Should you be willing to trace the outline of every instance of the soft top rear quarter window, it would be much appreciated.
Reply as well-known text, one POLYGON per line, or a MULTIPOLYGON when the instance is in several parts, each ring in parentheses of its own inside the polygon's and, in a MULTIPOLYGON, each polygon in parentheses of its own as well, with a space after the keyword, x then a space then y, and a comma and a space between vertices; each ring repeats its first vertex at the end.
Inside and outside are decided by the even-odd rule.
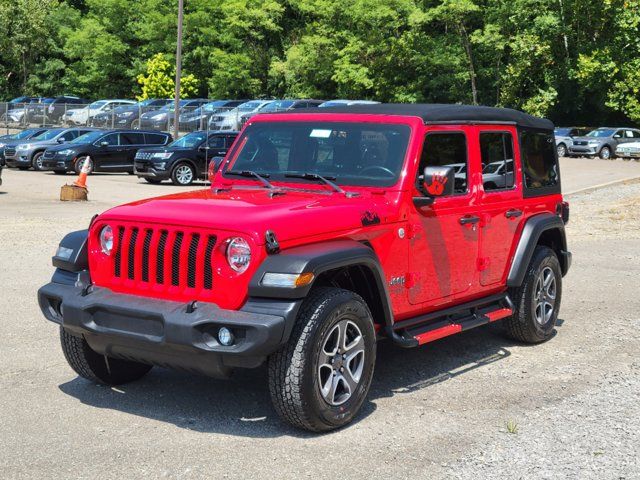
POLYGON ((529 197, 561 193, 559 168, 553 132, 544 130, 530 129, 520 129, 519 134, 523 176, 524 196, 529 197))

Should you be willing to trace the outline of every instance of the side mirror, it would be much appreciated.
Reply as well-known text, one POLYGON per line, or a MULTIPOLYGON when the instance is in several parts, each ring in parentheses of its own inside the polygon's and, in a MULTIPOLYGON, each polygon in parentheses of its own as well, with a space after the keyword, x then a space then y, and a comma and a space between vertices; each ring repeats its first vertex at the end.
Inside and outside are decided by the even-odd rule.
POLYGON ((66 140, 65 139, 61 137, 62 138, 58 138, 57 141, 57 143, 61 144, 65 143, 66 140))
POLYGON ((454 194, 455 182, 455 171, 453 167, 441 166, 443 167, 426 167, 424 171, 423 188, 427 195, 431 197, 449 196, 454 194))
POLYGON ((99 145, 102 147, 104 147, 109 146, 109 142, 105 141, 101 141, 99 145))

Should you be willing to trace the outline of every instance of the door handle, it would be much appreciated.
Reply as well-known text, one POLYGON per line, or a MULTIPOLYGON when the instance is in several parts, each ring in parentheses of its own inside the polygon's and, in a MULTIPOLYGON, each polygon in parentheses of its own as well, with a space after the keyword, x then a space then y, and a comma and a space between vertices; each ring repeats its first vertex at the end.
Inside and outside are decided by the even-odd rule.
POLYGON ((523 213, 523 211, 518 209, 511 209, 505 212, 506 219, 507 218, 515 218, 520 217, 523 213))
POLYGON ((465 215, 458 220, 461 225, 474 224, 478 223, 480 221, 480 217, 479 216, 465 215))

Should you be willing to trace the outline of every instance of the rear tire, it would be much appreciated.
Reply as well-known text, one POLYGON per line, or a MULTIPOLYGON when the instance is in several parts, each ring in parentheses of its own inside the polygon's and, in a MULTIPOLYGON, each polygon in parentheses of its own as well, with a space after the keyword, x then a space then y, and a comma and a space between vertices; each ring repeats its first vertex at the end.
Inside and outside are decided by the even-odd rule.
POLYGON ((268 364, 269 390, 275 410, 283 420, 298 428, 318 432, 339 428, 349 423, 357 414, 367 396, 373 375, 376 353, 375 333, 372 316, 366 303, 359 295, 347 290, 323 287, 311 292, 301 308, 289 340, 280 350, 269 357, 268 364))
POLYGON ((563 143, 562 143, 557 146, 557 151, 558 157, 566 157, 567 153, 567 148, 565 144, 563 143))
POLYGON ((553 336, 561 303, 562 289, 562 275, 559 261, 554 251, 547 246, 537 246, 535 250, 522 285, 511 290, 510 295, 515 305, 514 314, 503 322, 508 336, 519 341, 532 344, 544 342, 553 336))
POLYGON ((77 374, 86 379, 93 382, 106 385, 119 385, 140 379, 150 371, 153 366, 135 362, 116 359, 101 355, 92 350, 84 338, 70 334, 60 327, 60 339, 63 352, 68 363, 77 374))

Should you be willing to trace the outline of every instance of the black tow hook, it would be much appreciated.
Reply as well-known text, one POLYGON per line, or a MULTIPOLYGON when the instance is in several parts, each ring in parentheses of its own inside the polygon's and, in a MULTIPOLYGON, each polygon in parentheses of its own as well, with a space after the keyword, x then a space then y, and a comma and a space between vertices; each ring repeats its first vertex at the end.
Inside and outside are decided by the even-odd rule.
POLYGON ((187 304, 186 313, 189 314, 193 313, 197 308, 198 307, 197 300, 194 300, 187 304))

